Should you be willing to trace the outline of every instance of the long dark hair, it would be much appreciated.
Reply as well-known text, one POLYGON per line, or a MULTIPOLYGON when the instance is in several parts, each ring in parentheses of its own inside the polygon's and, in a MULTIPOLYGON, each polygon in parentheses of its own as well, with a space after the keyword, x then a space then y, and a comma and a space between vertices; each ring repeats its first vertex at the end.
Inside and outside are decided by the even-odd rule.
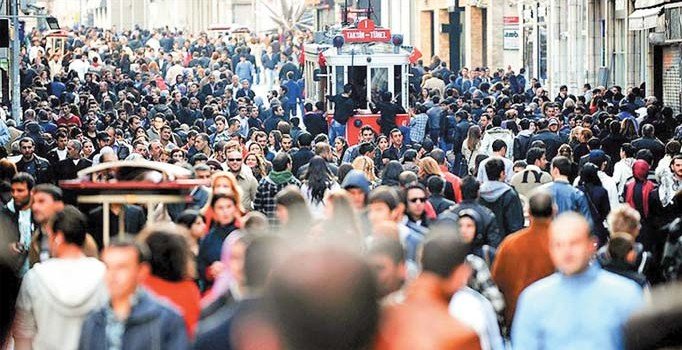
POLYGON ((403 166, 398 161, 392 160, 387 163, 382 173, 382 180, 381 184, 389 186, 397 186, 399 183, 399 176, 403 170, 403 166))
POLYGON ((327 165, 326 161, 321 156, 315 156, 310 160, 308 169, 305 175, 306 182, 308 185, 311 196, 314 202, 320 202, 324 199, 324 195, 327 189, 331 187, 333 183, 333 176, 327 165))
POLYGON ((582 168, 580 172, 580 181, 579 185, 583 187, 585 191, 585 195, 591 199, 592 192, 592 188, 602 186, 602 183, 598 176, 599 168, 595 164, 588 162, 582 168))

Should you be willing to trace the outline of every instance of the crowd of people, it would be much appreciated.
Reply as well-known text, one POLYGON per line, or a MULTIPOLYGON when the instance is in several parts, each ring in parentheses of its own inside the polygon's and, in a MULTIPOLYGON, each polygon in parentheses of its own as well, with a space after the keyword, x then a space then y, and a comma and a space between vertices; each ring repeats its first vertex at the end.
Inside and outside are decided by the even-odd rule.
MULTIPOLYGON (((405 112, 387 91, 365 106, 360 106, 352 84, 324 101, 308 101, 303 97, 302 46, 313 37, 307 32, 246 38, 139 29, 118 32, 93 28, 71 30, 64 53, 47 46, 42 32, 31 31, 21 53, 21 118, 0 109, 0 254, 3 280, 0 348, 19 349, 434 349, 648 349, 680 345, 680 267, 682 263, 682 125, 682 117, 640 87, 585 87, 570 94, 565 85, 553 99, 539 81, 513 69, 463 68, 455 72, 436 56, 429 65, 419 61, 411 66, 410 109, 405 112), (133 203, 90 207, 81 205, 59 187, 60 181, 77 179, 79 171, 94 165, 119 160, 148 160, 183 166, 208 185, 192 188, 189 203, 169 205, 155 213, 133 203), (348 118, 364 107, 381 114, 379 130, 363 125, 353 146, 346 139, 348 118), (127 237, 104 244, 103 216, 108 215, 112 238, 124 229, 127 237), (408 113, 410 126, 397 126, 396 114, 408 113), (145 226, 150 214, 163 223, 145 226)), ((97 181, 117 181, 116 176, 106 172, 97 181)))

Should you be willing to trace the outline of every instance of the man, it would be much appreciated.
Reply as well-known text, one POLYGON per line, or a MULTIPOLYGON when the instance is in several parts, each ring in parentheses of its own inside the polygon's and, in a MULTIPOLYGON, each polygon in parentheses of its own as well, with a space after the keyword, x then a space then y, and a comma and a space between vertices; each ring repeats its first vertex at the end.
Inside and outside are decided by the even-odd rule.
POLYGON ((49 162, 44 158, 40 157, 34 153, 35 151, 35 141, 29 137, 24 137, 19 142, 20 151, 22 156, 17 162, 16 165, 18 172, 24 172, 30 174, 35 179, 35 183, 52 183, 52 169, 49 162))
POLYGON ((453 189, 455 202, 458 203, 462 201, 461 184, 461 179, 457 176, 453 174, 449 171, 445 153, 442 149, 437 148, 430 152, 430 157, 437 161, 444 179, 451 185, 453 189))
POLYGON ((253 210, 253 202, 256 197, 259 183, 253 175, 250 168, 243 165, 242 152, 235 150, 227 153, 226 157, 227 167, 228 171, 234 175, 241 190, 241 203, 243 208, 248 211, 253 210))
POLYGON ((551 175, 543 170, 546 167, 547 163, 546 153, 544 149, 535 147, 529 149, 526 155, 526 161, 527 165, 525 169, 513 175, 510 183, 518 193, 528 199, 534 190, 542 185, 552 181, 551 175))
POLYGON ((375 275, 380 296, 383 305, 389 305, 393 303, 401 302, 404 295, 401 291, 407 277, 404 251, 399 241, 394 239, 382 237, 374 239, 370 244, 366 254, 366 258, 375 275))
POLYGON ((675 196, 682 188, 682 155, 677 155, 672 158, 669 166, 670 170, 663 173, 661 177, 661 183, 659 188, 659 192, 661 203, 664 207, 672 208, 675 196))
POLYGON ((403 304, 389 306, 384 312, 377 343, 376 349, 480 349, 479 339, 474 331, 458 321, 449 314, 448 307, 451 296, 465 285, 471 273, 471 268, 465 263, 470 247, 463 243, 458 236, 441 232, 430 239, 424 244, 421 274, 407 287, 405 300, 403 304))
POLYGON ((506 176, 504 168, 505 166, 502 160, 498 158, 493 158, 485 164, 485 170, 489 181, 484 182, 481 187, 479 202, 496 214, 498 226, 503 237, 504 237, 523 228, 524 222, 523 207, 517 192, 509 185, 504 182, 506 176))
POLYGON ((455 205, 455 202, 449 200, 443 197, 445 186, 445 180, 437 176, 433 176, 428 179, 427 183, 427 187, 429 194, 428 200, 431 204, 438 215, 439 215, 451 207, 455 205))
POLYGON ((76 179, 78 171, 82 170, 91 166, 93 164, 89 159, 81 157, 82 143, 77 140, 69 140, 66 146, 67 154, 67 158, 58 162, 55 171, 57 180, 67 180, 76 179))
POLYGON ((503 239, 497 223, 496 214, 486 207, 479 203, 479 194, 480 184, 473 176, 467 176, 462 181, 462 201, 439 216, 439 219, 445 218, 457 222, 460 217, 460 213, 466 210, 472 210, 476 212, 482 221, 477 223, 476 232, 476 236, 472 242, 473 246, 480 246, 487 245, 493 247, 497 247, 503 239))
POLYGON ((248 97, 252 101, 255 97, 255 93, 251 88, 249 80, 245 79, 241 79, 241 88, 236 92, 235 97, 238 99, 244 97, 248 97))
POLYGON ((51 150, 47 153, 46 158, 50 164, 53 170, 56 168, 58 163, 62 160, 66 159, 67 155, 67 146, 68 138, 65 132, 58 132, 56 136, 56 147, 51 150))
POLYGON ((549 252, 549 226, 553 217, 554 210, 551 196, 547 192, 537 191, 529 199, 530 226, 506 237, 498 247, 492 269, 492 277, 505 299, 505 308, 504 313, 506 326, 511 327, 518 298, 522 291, 534 282, 550 275, 555 271, 549 252))
POLYGON ((623 349, 623 326, 632 313, 642 305, 642 288, 635 283, 620 276, 601 270, 599 266, 590 262, 595 252, 596 243, 590 232, 590 223, 577 213, 567 213, 559 216, 550 226, 550 235, 549 248, 551 258, 558 272, 531 285, 522 292, 518 302, 512 330, 512 342, 515 349, 557 349, 561 348, 582 349, 623 349))
POLYGON ((653 124, 645 124, 642 128, 642 137, 635 140, 631 143, 634 148, 638 151, 642 149, 648 149, 653 153, 654 157, 654 162, 650 165, 655 168, 658 163, 663 157, 665 154, 665 146, 655 135, 655 130, 653 124))
MULTIPOLYGON (((501 128, 502 120, 499 116, 492 117, 492 123, 493 127, 486 130, 481 141, 480 149, 482 154, 492 156, 495 152, 493 145, 495 141, 500 140, 505 143, 505 153, 503 156, 510 160, 513 156, 512 152, 514 143, 514 136, 512 130, 501 128)), ((517 112, 514 110, 510 110, 506 113, 513 112, 517 112)))
POLYGON ((330 126, 329 133, 329 138, 333 143, 337 136, 346 137, 346 124, 351 116, 355 113, 356 103, 352 98, 353 86, 350 84, 345 84, 343 88, 343 92, 335 96, 327 96, 330 102, 334 103, 334 112, 332 125, 330 126))
POLYGON ((269 134, 272 130, 276 130, 278 125, 280 121, 287 122, 284 118, 285 113, 283 108, 280 103, 271 107, 272 113, 268 118, 266 118, 264 122, 265 132, 269 134))
MULTIPOLYGON (((124 233, 134 235, 140 232, 146 223, 146 216, 144 210, 140 207, 136 205, 122 204, 111 204, 109 208, 109 229, 110 239, 119 235, 119 218, 123 214, 124 222, 124 233)), ((100 250, 104 248, 104 238, 103 215, 105 215, 103 211, 103 206, 99 206, 89 211, 88 215, 90 231, 97 245, 100 250)))
POLYGON ((29 265, 27 260, 28 248, 30 246, 31 238, 35 225, 31 211, 31 192, 35 184, 33 177, 29 173, 18 172, 10 181, 11 200, 4 206, 0 210, 0 233, 3 237, 2 241, 10 243, 8 247, 3 247, 3 256, 6 255, 12 259, 13 267, 17 269, 18 274, 22 276, 28 271, 29 265))
MULTIPOLYGON (((360 155, 358 151, 361 144, 366 142, 370 143, 374 143, 376 135, 375 130, 369 125, 363 125, 360 130, 360 135, 358 143, 350 147, 344 152, 342 161, 345 163, 352 163, 352 161, 360 155)), ((330 142, 334 142, 334 140, 330 140, 330 142)))
POLYGON ((391 145, 384 153, 383 157, 392 160, 399 160, 407 150, 407 146, 403 143, 404 137, 402 133, 399 129, 395 128, 390 132, 391 145))
POLYGON ((541 186, 539 188, 551 192, 555 204, 557 208, 557 215, 568 211, 574 211, 583 215, 588 222, 593 223, 589 204, 584 193, 570 184, 568 178, 571 171, 571 162, 567 157, 559 156, 552 159, 551 170, 551 175, 554 181, 541 186))
MULTIPOLYGON (((328 134, 328 126, 326 116, 324 112, 324 105, 321 101, 315 102, 315 107, 313 110, 313 104, 309 102, 304 104, 304 113, 303 122, 308 132, 315 136, 322 134, 328 134)), ((331 140, 332 142, 335 140, 331 140)))
POLYGON ((294 72, 286 72, 286 80, 282 82, 282 86, 284 87, 282 96, 283 106, 285 110, 285 117, 289 118, 297 115, 298 103, 301 96, 301 89, 294 78, 294 72))
POLYGON ((373 114, 379 113, 380 117, 378 123, 380 126, 380 132, 385 135, 388 135, 391 130, 397 127, 396 120, 397 114, 402 114, 406 113, 403 107, 397 104, 392 102, 393 98, 392 94, 389 92, 385 92, 381 93, 381 100, 375 103, 377 104, 371 103, 370 106, 373 114))
POLYGON ((183 319, 174 309, 158 301, 139 285, 151 273, 147 260, 148 252, 146 247, 131 241, 115 241, 102 252, 102 260, 106 266, 105 281, 109 294, 109 302, 103 307, 88 316, 84 323, 78 345, 78 349, 138 349, 145 348, 168 349, 189 349, 189 342, 183 319))
MULTIPOLYGON (((331 146, 326 142, 319 142, 315 144, 314 150, 314 154, 323 158, 327 163, 327 167, 333 176, 337 176, 338 172, 338 167, 335 163, 333 154, 331 150, 331 146)), ((297 174, 297 178, 302 179, 307 174, 309 163, 305 163, 298 171, 297 174)), ((372 146, 372 152, 374 149, 372 146)))
POLYGON ((25 275, 17 302, 17 313, 14 330, 15 349, 51 349, 57 346, 62 349, 77 349, 82 325, 88 314, 105 303, 106 293, 103 282, 105 266, 95 258, 87 257, 83 252, 87 229, 87 218, 74 207, 68 206, 62 211, 55 214, 47 228, 50 254, 52 258, 42 263, 37 264, 25 275))
POLYGON ((505 175, 504 182, 509 183, 514 175, 513 167, 514 163, 507 157, 507 143, 504 141, 499 139, 492 142, 492 152, 491 156, 483 161, 479 164, 478 169, 477 180, 482 183, 483 183, 489 180, 494 180, 487 177, 485 169, 486 164, 493 159, 501 160, 504 164, 505 175))
POLYGON ((298 140, 299 150, 292 155, 292 172, 297 175, 299 170, 304 164, 307 164, 315 155, 311 149, 311 145, 313 140, 313 136, 305 131, 299 136, 298 140))
POLYGON ((295 178, 292 173, 292 161, 290 156, 286 153, 280 152, 274 158, 272 162, 272 171, 265 177, 260 180, 255 198, 254 197, 253 206, 254 210, 262 213, 268 217, 270 223, 273 225, 277 224, 275 196, 284 188, 289 185, 301 186, 300 181, 295 178))
POLYGON ((542 119, 538 122, 538 128, 540 129, 535 135, 531 137, 530 144, 536 141, 543 141, 546 147, 546 158, 552 160, 557 155, 559 147, 564 143, 559 135, 549 129, 550 125, 555 125, 558 130, 558 121, 554 118, 550 118, 549 121, 542 119))

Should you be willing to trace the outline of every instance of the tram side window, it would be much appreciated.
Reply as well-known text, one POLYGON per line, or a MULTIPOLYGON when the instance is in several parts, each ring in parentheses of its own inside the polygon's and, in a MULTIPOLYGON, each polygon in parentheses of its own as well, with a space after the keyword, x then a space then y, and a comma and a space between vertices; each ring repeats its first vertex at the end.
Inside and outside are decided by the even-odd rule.
POLYGON ((400 65, 395 65, 394 68, 393 76, 394 82, 394 93, 393 95, 396 101, 399 105, 402 105, 402 70, 400 65))
POLYGON ((381 100, 381 95, 389 90, 388 87, 388 68, 371 68, 371 95, 372 101, 376 103, 381 100))
POLYGON ((342 92, 343 92, 343 87, 345 83, 344 80, 344 67, 342 66, 336 66, 335 69, 335 93, 338 94, 342 92))
POLYGON ((349 82, 353 87, 353 96, 355 96, 355 100, 357 103, 358 108, 367 109, 367 66, 357 66, 355 67, 348 67, 348 74, 349 82))

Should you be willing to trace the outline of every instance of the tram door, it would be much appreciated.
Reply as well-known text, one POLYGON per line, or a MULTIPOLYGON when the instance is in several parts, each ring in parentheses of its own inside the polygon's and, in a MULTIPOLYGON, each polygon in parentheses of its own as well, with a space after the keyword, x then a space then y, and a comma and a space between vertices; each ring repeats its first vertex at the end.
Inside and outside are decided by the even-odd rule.
POLYGON ((367 66, 348 66, 348 81, 353 87, 353 94, 355 100, 358 104, 358 108, 364 109, 368 109, 367 90, 367 66))

